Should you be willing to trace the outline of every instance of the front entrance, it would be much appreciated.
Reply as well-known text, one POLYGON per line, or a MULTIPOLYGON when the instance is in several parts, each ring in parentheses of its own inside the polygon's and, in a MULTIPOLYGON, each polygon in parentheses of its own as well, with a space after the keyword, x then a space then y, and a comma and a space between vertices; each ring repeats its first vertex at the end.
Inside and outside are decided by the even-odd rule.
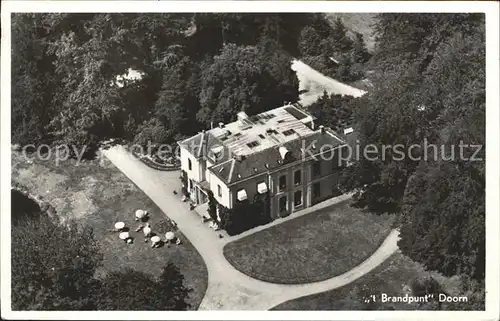
POLYGON ((281 217, 285 217, 289 215, 290 214, 288 210, 288 200, 287 196, 283 196, 279 198, 278 204, 278 208, 279 216, 281 217))
POLYGON ((198 187, 199 194, 198 203, 200 204, 208 202, 208 196, 205 190, 201 188, 198 187))
POLYGON ((203 188, 198 185, 194 185, 191 194, 191 199, 194 203, 198 204, 202 204, 208 201, 208 197, 207 193, 203 188))

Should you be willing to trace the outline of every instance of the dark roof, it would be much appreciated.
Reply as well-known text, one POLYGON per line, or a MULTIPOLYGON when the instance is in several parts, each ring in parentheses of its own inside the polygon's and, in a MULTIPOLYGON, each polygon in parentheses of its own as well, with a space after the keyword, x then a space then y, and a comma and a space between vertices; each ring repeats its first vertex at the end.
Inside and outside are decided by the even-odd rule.
POLYGON ((269 172, 289 163, 294 162, 303 158, 306 159, 313 155, 330 150, 325 148, 321 151, 321 146, 327 146, 333 148, 345 144, 345 141, 338 134, 326 128, 323 134, 319 131, 307 136, 300 137, 296 139, 277 146, 275 146, 239 159, 233 158, 229 159, 224 162, 214 165, 208 169, 220 179, 229 185, 237 182, 252 176, 269 172), (288 151, 285 162, 283 162, 279 149, 284 146, 288 151))
POLYGON ((284 109, 298 120, 300 120, 307 117, 308 115, 297 108, 290 106, 291 107, 287 107, 284 109))
MULTIPOLYGON (((357 154, 358 150, 356 146, 358 141, 360 137, 359 132, 359 127, 356 125, 351 125, 353 126, 349 126, 354 130, 351 133, 345 134, 342 132, 339 136, 346 141, 347 145, 349 146, 351 150, 350 159, 352 161, 359 160, 361 156, 357 154)), ((360 154, 362 150, 360 145, 360 151, 359 149, 360 154)), ((350 128, 346 126, 343 130, 347 128, 350 128)))
POLYGON ((228 149, 222 142, 209 132, 202 132, 183 141, 179 142, 179 145, 185 148, 193 155, 197 158, 208 157, 214 164, 222 162, 230 158, 230 153, 228 149), (223 150, 215 154, 212 150, 219 148, 223 150))

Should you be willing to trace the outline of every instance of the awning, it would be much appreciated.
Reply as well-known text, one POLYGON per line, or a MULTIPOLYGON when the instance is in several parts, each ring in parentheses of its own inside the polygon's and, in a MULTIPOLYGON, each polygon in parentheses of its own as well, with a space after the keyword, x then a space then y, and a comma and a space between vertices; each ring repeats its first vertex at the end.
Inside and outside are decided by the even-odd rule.
POLYGON ((283 160, 284 160, 287 153, 289 152, 287 148, 283 146, 279 147, 279 152, 282 159, 283 160))
POLYGON ((247 194, 245 190, 244 189, 237 191, 237 197, 239 201, 243 201, 247 199, 247 194))
POLYGON ((268 191, 268 190, 267 186, 265 182, 264 182, 257 184, 257 189, 259 194, 262 194, 268 191))

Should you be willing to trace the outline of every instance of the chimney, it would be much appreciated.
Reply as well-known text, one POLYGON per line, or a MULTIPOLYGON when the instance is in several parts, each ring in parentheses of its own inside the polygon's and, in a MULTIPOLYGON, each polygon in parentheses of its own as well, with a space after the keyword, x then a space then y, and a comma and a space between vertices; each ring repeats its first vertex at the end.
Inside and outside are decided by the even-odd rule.
POLYGON ((246 157, 244 156, 246 155, 236 154, 232 157, 237 161, 240 162, 244 160, 245 160, 246 157))
POLYGON ((248 116, 244 111, 240 111, 239 113, 238 111, 237 118, 240 122, 242 122, 248 118, 248 116))
POLYGON ((207 135, 205 135, 205 131, 204 128, 201 132, 201 137, 200 144, 197 157, 203 156, 201 155, 206 156, 207 154, 207 135))
POLYGON ((223 122, 219 122, 219 128, 222 128, 220 129, 224 128, 224 123, 223 122))
POLYGON ((325 131, 324 127, 325 126, 321 125, 319 127, 321 133, 324 133, 325 131))

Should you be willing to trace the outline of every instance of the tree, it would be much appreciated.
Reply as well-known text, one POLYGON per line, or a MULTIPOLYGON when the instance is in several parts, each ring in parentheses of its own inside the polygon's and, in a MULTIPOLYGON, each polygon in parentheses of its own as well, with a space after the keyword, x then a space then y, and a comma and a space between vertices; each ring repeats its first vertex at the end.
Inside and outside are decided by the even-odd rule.
POLYGON ((183 277, 176 266, 170 263, 165 266, 159 279, 155 280, 151 275, 130 269, 109 273, 102 282, 102 291, 98 306, 98 310, 187 310, 190 306, 186 301, 190 290, 184 287, 183 282, 183 277))
POLYGON ((148 142, 156 144, 161 143, 169 142, 175 133, 171 130, 163 123, 157 118, 151 118, 138 126, 137 133, 134 138, 134 143, 138 144, 142 146, 147 146, 148 142))
MULTIPOLYGON (((284 97, 290 97, 290 86, 282 87, 284 79, 276 79, 273 70, 289 68, 289 60, 276 57, 271 62, 263 60, 262 53, 257 46, 237 46, 233 44, 226 44, 220 55, 214 57, 213 61, 204 68, 201 75, 201 91, 199 96, 201 108, 197 115, 197 120, 206 125, 213 123, 232 121, 238 111, 244 111, 250 116, 279 106, 284 102, 277 99, 284 97), (272 62, 279 63, 279 66, 270 67, 272 62)), ((298 98, 298 85, 295 89, 298 98)), ((289 77, 297 77, 289 73, 289 77)), ((293 79, 288 81, 293 84, 293 79)))
POLYGON ((103 34, 110 27, 111 15, 101 14, 93 17, 91 21, 85 20, 81 26, 85 32, 79 33, 65 29, 60 36, 54 37, 50 50, 57 56, 55 74, 61 83, 60 92, 54 98, 53 103, 54 113, 58 117, 53 117, 50 123, 50 132, 54 137, 55 143, 79 146, 86 146, 91 149, 95 149, 100 138, 110 137, 113 133, 114 125, 113 120, 122 109, 120 89, 114 82, 116 76, 123 73, 124 69, 119 63, 120 57, 113 55, 120 39, 115 37, 115 33, 108 33, 106 38, 103 34))
POLYGON ((420 71, 424 70, 433 58, 438 46, 443 43, 452 35, 459 33, 466 35, 477 32, 477 27, 484 25, 484 16, 481 14, 449 14, 438 13, 434 14, 418 15, 405 13, 383 13, 376 16, 377 22, 375 26, 376 44, 374 56, 371 63, 371 69, 376 70, 390 70, 393 66, 397 67, 400 64, 417 64, 420 71))
POLYGON ((448 44, 439 46, 436 57, 429 65, 425 88, 434 88, 429 92, 434 99, 425 110, 426 116, 433 127, 438 128, 436 140, 439 146, 447 147, 438 151, 437 162, 428 161, 421 164, 408 182, 403 201, 403 212, 401 249, 409 256, 423 263, 431 269, 436 269, 447 275, 466 274, 477 280, 484 279, 485 259, 485 205, 484 201, 485 191, 485 140, 484 39, 473 35, 466 35, 457 34, 450 39, 448 44), (467 147, 460 156, 459 145, 463 142, 481 147, 474 159, 470 159, 475 150, 467 147), (420 238, 427 244, 427 249, 421 248, 425 243, 415 244, 420 238), (421 195, 425 196, 425 202, 416 201, 421 195), (427 251, 433 248, 440 251, 427 251))
POLYGON ((354 60, 357 63, 366 63, 371 58, 371 54, 367 51, 366 45, 363 38, 363 34, 359 33, 360 32, 355 32, 355 39, 354 37, 352 52, 353 52, 354 60))
POLYGON ((299 38, 299 48, 301 55, 310 56, 317 56, 322 54, 321 45, 321 39, 315 29, 311 26, 307 26, 302 29, 299 38))
MULTIPOLYGON (((444 121, 444 116, 459 108, 470 113, 480 113, 475 117, 464 117, 462 121, 470 123, 469 119, 481 119, 481 108, 468 108, 473 101, 476 107, 481 101, 481 84, 484 56, 480 48, 484 48, 482 37, 467 36, 465 41, 452 40, 463 37, 460 32, 446 38, 434 48, 433 59, 427 64, 426 71, 422 72, 422 60, 413 57, 417 49, 413 46, 407 47, 403 42, 404 50, 399 61, 393 60, 394 43, 398 44, 400 40, 394 39, 399 33, 404 40, 409 35, 393 29, 390 23, 386 28, 387 35, 380 36, 379 51, 375 54, 380 64, 378 73, 373 79, 375 89, 360 99, 364 101, 366 108, 360 109, 355 117, 360 125, 360 141, 378 145, 394 146, 402 143, 406 151, 411 144, 422 145, 424 138, 430 143, 439 143, 439 137, 448 131, 444 129, 446 122, 453 123, 451 117, 444 121), (443 106, 443 97, 454 97, 449 109, 443 106), (460 80, 446 82, 448 76, 457 78, 459 73, 463 76, 460 80), (384 45, 392 48, 385 58, 380 51, 386 53, 384 45), (458 69, 453 66, 464 66, 464 73, 458 69), (447 56, 444 52, 450 50, 454 53, 447 56), (381 62, 387 58, 388 66, 381 62), (465 82, 475 85, 468 87, 465 82), (394 40, 389 43, 386 37, 394 40), (469 93, 464 95, 461 91, 469 93)), ((389 160, 384 163, 362 159, 354 167, 358 188, 363 190, 364 205, 370 204, 384 211, 383 204, 395 211, 399 211, 401 201, 407 180, 415 170, 418 164, 410 159, 406 153, 403 161, 393 162, 389 160)), ((407 32, 420 34, 426 37, 442 39, 426 29, 421 30, 420 20, 414 27, 407 21, 404 25, 407 32), (409 31, 413 28, 420 31, 409 31)), ((478 133, 485 129, 477 120, 474 125, 478 133)), ((403 28, 400 24, 402 17, 392 17, 399 28, 403 28)), ((476 22, 472 19, 458 15, 457 20, 476 22)), ((483 34, 478 25, 475 29, 476 35, 483 34)), ((422 39, 417 42, 424 44, 432 40, 422 39)), ((434 18, 443 23, 443 17, 439 16, 434 18)), ((431 48, 425 46, 424 52, 429 53, 431 48)), ((434 29, 442 32, 441 25, 434 29)), ((464 26, 459 29, 471 29, 464 26)), ((456 125, 449 128, 458 128, 456 125)), ((452 20, 447 25, 456 21, 452 20)), ((453 17, 445 15, 449 19, 453 17)), ((415 17, 411 16, 409 21, 415 17)))
POLYGON ((450 304, 451 306, 445 308, 452 310, 474 310, 476 311, 485 310, 485 280, 475 280, 470 277, 465 275, 460 275, 460 283, 461 287, 460 291, 460 295, 467 297, 467 303, 460 303, 450 304))
POLYGON ((217 208, 219 205, 215 198, 214 197, 213 193, 210 189, 208 192, 208 213, 214 222, 218 222, 219 220, 217 216, 217 208))
POLYGON ((475 169, 468 164, 441 162, 436 162, 432 164, 424 164, 418 168, 410 181, 403 201, 404 205, 403 220, 401 228, 401 240, 399 244, 402 251, 413 259, 424 264, 429 270, 437 270, 448 276, 464 273, 480 280, 484 277, 485 262, 484 225, 484 176, 474 174, 475 169))
POLYGON ((163 124, 168 133, 166 140, 173 138, 176 135, 186 135, 191 134, 199 128, 195 117, 199 107, 199 103, 197 98, 198 90, 196 80, 199 74, 196 66, 192 63, 188 57, 179 57, 171 66, 166 68, 163 77, 162 89, 158 92, 158 98, 155 104, 155 113, 154 118, 163 124))
POLYGON ((339 17, 334 23, 330 37, 332 39, 331 43, 334 47, 334 51, 338 53, 345 53, 351 50, 353 46, 353 42, 350 38, 347 33, 347 29, 342 21, 343 20, 339 17))
POLYGON ((185 310, 189 309, 191 305, 186 301, 189 295, 193 290, 185 287, 184 282, 184 277, 181 273, 178 267, 172 263, 168 263, 164 268, 158 280, 158 284, 160 288, 160 296, 166 299, 166 303, 167 309, 174 310, 185 310))
POLYGON ((328 95, 325 91, 324 94, 314 103, 308 107, 308 111, 323 125, 331 128, 336 131, 340 131, 353 123, 353 112, 350 103, 353 98, 352 96, 334 95, 336 94, 328 95))
POLYGON ((265 73, 269 74, 271 79, 269 79, 269 87, 276 89, 270 90, 264 98, 271 106, 281 106, 283 102, 296 102, 299 98, 299 82, 296 73, 290 68, 291 58, 288 54, 284 53, 282 48, 278 42, 268 37, 262 36, 257 45, 259 49, 259 53, 260 59, 265 62, 264 67, 265 73))
POLYGON ((99 290, 99 282, 94 279, 95 272, 102 262, 102 255, 91 228, 78 226, 75 222, 62 225, 55 223, 47 215, 41 214, 37 217, 24 219, 12 229, 12 260, 12 302, 14 310, 92 310, 96 309, 95 297, 99 290))
POLYGON ((484 278, 485 262, 485 172, 484 168, 485 82, 484 22, 475 15, 431 15, 423 17, 396 14, 382 17, 382 25, 375 55, 377 63, 374 81, 375 90, 356 100, 365 107, 355 109, 355 119, 359 125, 359 135, 362 150, 366 144, 374 144, 380 147, 401 144, 406 152, 400 160, 396 161, 393 154, 386 155, 385 161, 361 159, 343 173, 343 182, 349 186, 347 190, 358 190, 357 205, 378 212, 400 212, 399 220, 401 236, 399 244, 401 251, 430 270, 436 270, 448 276, 464 274, 474 279, 479 284, 473 292, 477 293, 475 306, 481 306, 481 284, 484 278), (466 149, 460 157, 458 148, 461 143, 482 146, 475 160, 471 160, 473 149, 466 149), (413 143, 421 147, 410 154, 408 149, 413 143), (424 148, 434 143, 435 148, 424 148), (434 27, 428 28, 431 20, 434 27))
POLYGON ((245 14, 237 13, 215 14, 105 14, 56 14, 20 14, 13 17, 13 47, 17 53, 13 59, 13 103, 12 124, 14 141, 20 143, 44 142, 86 146, 87 156, 92 157, 100 141, 111 137, 139 141, 152 137, 154 141, 171 141, 185 135, 190 135, 214 121, 231 119, 238 110, 245 109, 251 114, 281 105, 285 101, 292 102, 298 100, 298 81, 295 74, 289 67, 291 57, 285 51, 297 52, 297 41, 301 29, 319 16, 312 14, 245 14), (123 86, 115 83, 116 77, 127 73, 129 69, 140 71, 143 76, 139 81, 126 81, 123 86), (225 63, 222 58, 235 54, 231 64, 225 63))
POLYGON ((12 51, 16 54, 12 54, 12 114, 11 118, 13 143, 24 144, 46 142, 49 138, 45 129, 51 118, 50 101, 55 89, 55 79, 51 76, 54 71, 53 62, 55 57, 48 52, 47 31, 44 27, 42 16, 38 14, 12 14, 12 51))

